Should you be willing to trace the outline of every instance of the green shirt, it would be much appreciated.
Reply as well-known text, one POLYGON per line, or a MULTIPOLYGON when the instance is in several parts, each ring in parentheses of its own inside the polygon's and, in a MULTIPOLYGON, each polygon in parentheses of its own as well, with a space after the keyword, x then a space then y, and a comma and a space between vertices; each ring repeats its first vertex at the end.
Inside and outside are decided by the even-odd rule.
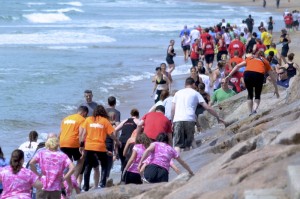
POLYGON ((220 88, 215 91, 214 92, 212 98, 212 102, 216 102, 218 103, 227 99, 235 95, 236 93, 231 89, 230 89, 226 91, 225 91, 221 88, 220 88))

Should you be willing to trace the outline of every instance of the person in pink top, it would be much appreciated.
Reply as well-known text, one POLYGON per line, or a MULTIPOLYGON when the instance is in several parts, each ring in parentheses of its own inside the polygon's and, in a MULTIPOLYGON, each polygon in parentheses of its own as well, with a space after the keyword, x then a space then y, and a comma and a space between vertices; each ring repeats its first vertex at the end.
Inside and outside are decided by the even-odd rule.
POLYGON ((148 148, 151 142, 151 140, 143 133, 137 135, 135 144, 134 144, 130 158, 127 163, 126 167, 124 168, 125 172, 123 172, 123 178, 126 184, 134 183, 135 184, 142 184, 142 180, 138 169, 138 165, 143 154, 146 148, 148 148))
POLYGON ((172 159, 176 159, 189 173, 190 175, 194 175, 193 171, 190 168, 180 157, 176 150, 169 145, 168 146, 169 139, 168 141, 168 136, 166 133, 162 133, 157 136, 156 142, 151 143, 151 144, 145 151, 139 163, 138 168, 140 170, 145 159, 150 155, 152 155, 150 162, 146 167, 144 173, 144 178, 150 183, 168 182, 169 178, 169 173, 170 163, 172 159))
POLYGON ((30 192, 32 187, 39 189, 43 188, 42 187, 42 183, 39 181, 38 176, 28 169, 22 167, 22 166, 24 162, 24 152, 21 150, 17 149, 12 152, 12 153, 10 161, 10 165, 5 167, 1 168, 0 173, 0 182, 2 182, 3 186, 3 190, 2 194, 0 198, 4 199, 9 198, 27 199, 31 199, 31 194, 30 192))
POLYGON ((66 179, 69 184, 69 187, 72 187, 71 182, 71 178, 70 178, 74 171, 74 165, 68 157, 67 155, 60 151, 58 151, 59 143, 58 138, 54 137, 48 139, 45 144, 46 149, 42 150, 34 156, 30 163, 30 167, 32 171, 36 174, 40 176, 43 186, 42 190, 38 190, 36 195, 37 199, 56 199, 61 197, 62 182, 66 179), (39 164, 42 174, 38 174, 35 164, 39 164), (68 169, 68 172, 64 175, 64 169, 68 169))

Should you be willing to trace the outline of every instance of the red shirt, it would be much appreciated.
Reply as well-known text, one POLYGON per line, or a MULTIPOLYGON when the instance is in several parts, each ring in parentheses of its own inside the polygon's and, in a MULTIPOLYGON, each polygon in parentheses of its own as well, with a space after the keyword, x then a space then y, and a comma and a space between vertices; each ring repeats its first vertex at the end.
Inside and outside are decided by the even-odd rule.
POLYGON ((191 53, 190 55, 191 59, 199 59, 199 47, 198 43, 194 43, 192 46, 191 53))
POLYGON ((284 18, 284 20, 287 25, 291 25, 293 23, 293 19, 292 16, 288 15, 287 14, 284 18))
POLYGON ((204 43, 204 48, 203 46, 204 50, 204 53, 205 55, 214 54, 214 46, 212 42, 210 41, 208 41, 204 43))
POLYGON ((230 56, 232 59, 234 56, 234 52, 237 50, 239 53, 239 55, 237 56, 241 57, 243 56, 245 52, 245 48, 244 44, 240 41, 235 39, 235 40, 232 41, 229 46, 228 49, 230 56))
POLYGON ((236 90, 237 93, 241 92, 241 88, 240 86, 241 82, 241 78, 243 77, 242 73, 238 72, 236 72, 231 76, 232 77, 228 80, 235 86, 236 90))
POLYGON ((244 59, 239 57, 234 57, 230 59, 229 64, 230 66, 232 62, 235 62, 237 64, 242 63, 240 62, 244 61, 244 59))
POLYGON ((218 49, 219 53, 221 51, 227 51, 225 40, 222 38, 220 40, 219 38, 218 45, 218 49))
POLYGON ((157 135, 164 132, 165 133, 172 133, 172 126, 170 120, 161 112, 150 112, 143 116, 142 119, 144 122, 144 133, 151 139, 156 140, 157 135))
POLYGON ((256 52, 254 53, 257 53, 259 51, 263 51, 263 53, 266 49, 266 46, 263 44, 257 43, 256 46, 256 52))
POLYGON ((202 45, 208 41, 207 39, 207 36, 210 36, 210 34, 205 32, 206 33, 202 33, 200 37, 201 39, 202 46, 204 46, 202 45))

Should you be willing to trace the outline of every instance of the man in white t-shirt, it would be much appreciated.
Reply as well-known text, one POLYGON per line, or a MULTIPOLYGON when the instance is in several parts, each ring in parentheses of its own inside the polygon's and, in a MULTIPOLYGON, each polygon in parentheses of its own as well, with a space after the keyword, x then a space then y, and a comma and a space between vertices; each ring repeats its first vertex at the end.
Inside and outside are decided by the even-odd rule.
POLYGON ((200 37, 200 32, 195 25, 194 29, 190 32, 191 43, 193 44, 195 40, 195 39, 199 39, 200 37))
POLYGON ((185 80, 185 88, 180 90, 176 92, 173 99, 172 110, 172 115, 174 127, 174 146, 177 152, 180 152, 180 149, 189 150, 192 144, 194 137, 196 117, 195 112, 197 105, 199 104, 211 114, 217 118, 218 122, 226 123, 222 120, 214 110, 209 106, 207 104, 203 98, 200 93, 195 90, 195 82, 193 78, 190 77, 185 80))

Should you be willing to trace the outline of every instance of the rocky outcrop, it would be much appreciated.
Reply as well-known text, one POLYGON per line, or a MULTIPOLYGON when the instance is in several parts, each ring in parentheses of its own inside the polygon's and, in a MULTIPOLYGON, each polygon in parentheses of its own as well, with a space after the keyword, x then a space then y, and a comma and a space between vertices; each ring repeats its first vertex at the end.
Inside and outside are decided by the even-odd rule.
POLYGON ((216 123, 215 119, 210 116, 205 114, 201 121, 209 124, 204 132, 196 136, 196 141, 201 146, 188 152, 180 154, 196 173, 191 179, 187 174, 181 174, 177 179, 174 172, 170 171, 170 177, 171 181, 169 183, 117 186, 110 188, 95 191, 79 195, 75 198, 116 198, 155 199, 159 198, 172 199, 176 198, 193 199, 199 198, 204 199, 209 199, 213 198, 222 199, 231 199, 244 198, 248 199, 261 198, 278 198, 282 199, 289 198, 299 198, 299 178, 295 176, 299 170, 300 160, 300 91, 299 76, 292 78, 290 89, 280 89, 281 98, 277 99, 274 95, 272 85, 268 84, 264 87, 264 92, 258 114, 249 117, 248 115, 245 92, 237 95, 228 100, 221 103, 215 107, 222 116, 229 122, 229 127, 225 127, 216 123))

